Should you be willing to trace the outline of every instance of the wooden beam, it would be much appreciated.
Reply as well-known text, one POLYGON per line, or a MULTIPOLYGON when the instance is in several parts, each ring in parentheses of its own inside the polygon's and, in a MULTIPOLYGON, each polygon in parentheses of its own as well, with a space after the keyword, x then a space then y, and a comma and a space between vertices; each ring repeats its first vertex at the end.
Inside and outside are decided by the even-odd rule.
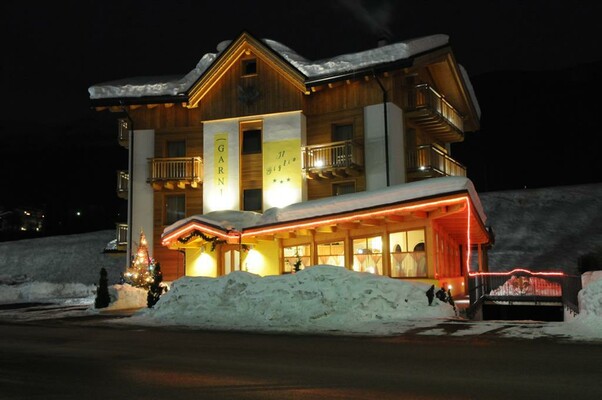
POLYGON ((316 232, 321 233, 331 233, 336 232, 337 228, 336 226, 331 225, 328 225, 324 226, 320 226, 316 227, 316 232))
POLYGON ((280 232, 282 233, 277 233, 273 236, 278 239, 287 239, 296 238, 296 234, 293 232, 280 232))
POLYGON ((184 181, 178 181, 177 186, 180 189, 185 189, 186 187, 186 182, 184 181))
POLYGON ((175 188, 175 184, 174 186, 173 182, 169 181, 163 184, 163 187, 170 190, 174 190, 175 188))
POLYGON ((274 239, 274 235, 262 235, 260 236, 256 236, 256 239, 260 241, 273 241, 274 239))
POLYGON ((393 214, 394 215, 388 215, 385 217, 388 222, 395 222, 400 223, 406 221, 406 219, 405 217, 401 215, 397 215, 393 214))
POLYGON ((424 211, 414 211, 410 214, 417 218, 421 219, 425 219, 428 217, 428 213, 424 211))
POLYGON ((312 235, 314 231, 313 229, 297 229, 295 232, 297 237, 299 237, 312 236, 312 235))
POLYGON ((320 171, 318 175, 320 178, 327 179, 333 179, 334 177, 332 171, 320 171))
POLYGON ((364 219, 360 220, 360 222, 362 225, 369 226, 380 226, 384 224, 384 219, 364 219))
POLYGON ((337 228, 344 230, 349 230, 356 229, 360 226, 359 222, 346 222, 344 223, 339 223, 337 224, 337 228))

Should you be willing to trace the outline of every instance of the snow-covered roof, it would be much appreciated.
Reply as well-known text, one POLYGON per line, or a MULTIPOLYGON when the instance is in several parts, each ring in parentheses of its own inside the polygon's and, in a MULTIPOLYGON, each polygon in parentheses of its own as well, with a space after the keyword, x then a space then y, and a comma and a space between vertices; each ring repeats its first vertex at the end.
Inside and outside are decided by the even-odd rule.
POLYGON ((178 221, 164 229, 163 236, 168 234, 194 221, 219 228, 225 231, 234 230, 240 231, 250 228, 311 218, 345 213, 396 204, 421 199, 447 195, 454 193, 467 192, 482 222, 486 222, 486 216, 474 186, 468 178, 462 177, 439 177, 393 186, 378 190, 353 193, 297 203, 281 208, 276 207, 266 210, 264 214, 241 211, 224 211, 214 212, 203 215, 195 215, 178 221))
MULTIPOLYGON (((342 55, 317 61, 311 61, 304 58, 288 47, 276 41, 269 39, 261 40, 268 46, 287 61, 309 79, 328 76, 355 71, 370 67, 399 61, 448 44, 449 36, 442 34, 436 34, 428 36, 412 39, 360 52, 342 55)), ((148 77, 140 77, 129 79, 106 82, 91 86, 88 90, 91 99, 152 97, 163 96, 183 96, 228 46, 231 41, 222 41, 217 47, 217 53, 208 53, 203 56, 194 69, 184 76, 148 77)))

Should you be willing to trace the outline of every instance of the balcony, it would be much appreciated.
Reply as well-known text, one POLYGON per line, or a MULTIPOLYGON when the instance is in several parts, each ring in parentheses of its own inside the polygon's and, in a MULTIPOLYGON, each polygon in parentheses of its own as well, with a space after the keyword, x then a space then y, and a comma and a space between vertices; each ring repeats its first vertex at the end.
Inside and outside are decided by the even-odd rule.
POLYGON ((124 199, 128 200, 129 182, 129 176, 128 171, 119 170, 121 171, 117 171, 117 187, 116 191, 118 197, 124 199))
POLYGON ((444 97, 427 84, 421 84, 416 86, 408 92, 406 114, 409 119, 421 127, 435 139, 444 142, 455 142, 462 141, 464 137, 464 131, 463 118, 444 97))
POLYGON ((188 186, 192 188, 199 188, 202 182, 203 170, 203 165, 201 157, 177 157, 175 158, 157 158, 149 159, 149 164, 150 170, 148 182, 152 185, 155 190, 167 189, 172 190, 176 188, 184 189, 188 186))
POLYGON ((129 136, 131 128, 129 120, 125 118, 122 118, 118 120, 118 142, 122 147, 129 148, 129 136))
POLYGON ((308 179, 324 179, 345 178, 351 176, 357 176, 363 169, 363 147, 349 139, 348 141, 344 141, 308 146, 302 149, 303 163, 303 169, 308 179))
POLYGON ((466 168, 441 150, 431 145, 422 145, 413 150, 409 150, 407 156, 407 161, 406 165, 407 169, 408 181, 414 181, 428 178, 446 176, 466 176, 466 168))

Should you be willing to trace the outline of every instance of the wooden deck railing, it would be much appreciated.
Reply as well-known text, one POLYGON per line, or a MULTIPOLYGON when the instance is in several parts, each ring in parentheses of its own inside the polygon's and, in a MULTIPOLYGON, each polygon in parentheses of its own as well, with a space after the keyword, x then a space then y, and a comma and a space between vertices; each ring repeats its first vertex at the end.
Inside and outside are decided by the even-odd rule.
POLYGON ((117 245, 122 245, 127 244, 128 240, 128 226, 127 224, 119 223, 116 227, 116 237, 117 245))
POLYGON ((363 150, 362 146, 350 140, 343 141, 317 145, 306 146, 303 150, 303 170, 310 170, 332 168, 343 168, 363 165, 363 150))
POLYGON ((117 192, 118 196, 127 198, 129 187, 129 176, 128 171, 120 170, 121 171, 117 171, 117 192))
POLYGON ((466 176, 466 168, 461 164, 439 149, 431 145, 422 145, 413 150, 408 151, 407 163, 406 166, 409 172, 433 170, 444 176, 466 176))
POLYGON ((464 132, 463 121, 461 116, 450 103, 445 100, 443 96, 430 86, 427 84, 420 84, 408 93, 408 110, 415 110, 427 108, 439 115, 460 131, 464 132))
POLYGON ((129 120, 126 118, 122 118, 118 120, 118 141, 120 145, 126 148, 130 147, 129 146, 129 142, 130 124, 129 120))
POLYGON ((154 158, 149 160, 150 168, 150 182, 163 181, 178 181, 201 182, 203 175, 203 165, 201 157, 177 157, 175 158, 154 158))

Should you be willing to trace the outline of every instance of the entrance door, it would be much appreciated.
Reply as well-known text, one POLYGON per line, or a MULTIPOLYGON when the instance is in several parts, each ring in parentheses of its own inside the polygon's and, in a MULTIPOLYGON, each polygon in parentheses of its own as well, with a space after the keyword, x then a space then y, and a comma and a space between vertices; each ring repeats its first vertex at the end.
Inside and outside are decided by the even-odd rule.
POLYGON ((223 270, 224 275, 228 274, 231 272, 240 270, 240 250, 238 246, 228 245, 230 246, 223 246, 222 254, 223 270))

